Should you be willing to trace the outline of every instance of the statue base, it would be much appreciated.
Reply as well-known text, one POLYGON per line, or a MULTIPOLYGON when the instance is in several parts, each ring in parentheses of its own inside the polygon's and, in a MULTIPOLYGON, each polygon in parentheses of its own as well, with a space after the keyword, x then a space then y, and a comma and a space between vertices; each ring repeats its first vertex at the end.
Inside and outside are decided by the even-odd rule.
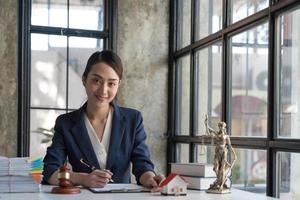
POLYGON ((226 188, 220 189, 215 189, 211 188, 206 191, 208 193, 221 194, 225 194, 230 193, 230 189, 226 188))
POLYGON ((77 194, 81 192, 80 189, 80 188, 72 186, 68 186, 70 187, 56 187, 52 188, 51 193, 56 194, 77 194))

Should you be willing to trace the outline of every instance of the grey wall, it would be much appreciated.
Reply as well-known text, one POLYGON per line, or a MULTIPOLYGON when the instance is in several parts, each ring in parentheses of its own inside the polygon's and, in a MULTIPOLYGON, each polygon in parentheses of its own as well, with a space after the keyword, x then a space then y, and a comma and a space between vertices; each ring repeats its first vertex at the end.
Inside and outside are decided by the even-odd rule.
POLYGON ((163 135, 167 130, 167 80, 168 58, 168 39, 169 1, 163 0, 149 0, 145 1, 137 0, 118 0, 118 26, 117 51, 124 63, 125 73, 123 82, 119 91, 118 98, 122 105, 135 108, 141 111, 144 119, 144 125, 148 136, 147 141, 151 151, 151 157, 159 172, 164 173, 166 168, 166 140, 163 135))
POLYGON ((17 152, 17 85, 17 6, 17 0, 0 0, 0 155, 11 156, 16 156, 17 152))

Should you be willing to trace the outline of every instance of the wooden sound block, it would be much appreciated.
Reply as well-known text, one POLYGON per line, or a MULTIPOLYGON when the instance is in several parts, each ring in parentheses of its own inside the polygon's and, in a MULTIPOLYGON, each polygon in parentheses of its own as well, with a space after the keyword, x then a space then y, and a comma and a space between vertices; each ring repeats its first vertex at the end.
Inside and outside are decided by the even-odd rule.
POLYGON ((80 189, 80 188, 73 186, 69 186, 67 187, 56 187, 52 188, 52 189, 51 193, 56 194, 77 194, 81 192, 80 189))

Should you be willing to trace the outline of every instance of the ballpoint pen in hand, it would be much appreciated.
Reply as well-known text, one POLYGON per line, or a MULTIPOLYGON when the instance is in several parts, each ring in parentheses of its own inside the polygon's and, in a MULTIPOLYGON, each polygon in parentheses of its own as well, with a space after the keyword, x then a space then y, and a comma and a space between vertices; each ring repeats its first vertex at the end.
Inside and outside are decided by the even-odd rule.
MULTIPOLYGON (((89 168, 93 171, 97 169, 96 168, 95 166, 92 166, 85 161, 84 160, 82 157, 80 160, 80 162, 89 168)), ((105 169, 102 170, 110 173, 111 173, 109 170, 105 169)), ((114 182, 113 179, 109 179, 109 182, 114 182)))

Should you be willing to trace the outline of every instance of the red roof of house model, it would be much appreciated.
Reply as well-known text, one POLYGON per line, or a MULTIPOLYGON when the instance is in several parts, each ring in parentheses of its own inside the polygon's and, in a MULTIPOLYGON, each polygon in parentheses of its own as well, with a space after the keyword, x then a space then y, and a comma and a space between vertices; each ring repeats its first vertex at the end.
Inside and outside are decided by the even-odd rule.
POLYGON ((160 183, 159 187, 164 187, 166 185, 177 176, 179 176, 182 180, 186 181, 184 179, 177 174, 175 173, 170 173, 168 177, 162 182, 160 183))

